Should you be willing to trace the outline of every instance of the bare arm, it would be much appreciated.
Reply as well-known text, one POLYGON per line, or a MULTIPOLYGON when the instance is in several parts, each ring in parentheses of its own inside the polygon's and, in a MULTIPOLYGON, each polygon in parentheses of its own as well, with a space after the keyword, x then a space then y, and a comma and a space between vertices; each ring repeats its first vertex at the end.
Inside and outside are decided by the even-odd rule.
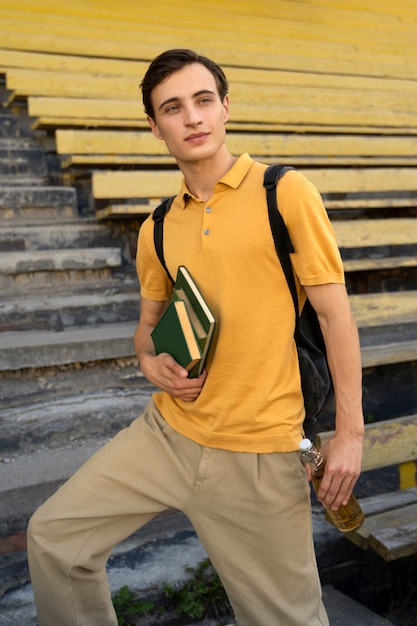
POLYGON ((336 399, 336 423, 335 436, 322 448, 326 461, 326 469, 318 496, 325 506, 335 509, 346 503, 359 476, 361 468, 364 425, 362 406, 362 371, 359 339, 356 324, 354 320, 345 286, 340 283, 306 287, 307 296, 317 313, 325 341, 329 365, 334 383, 336 399))
POLYGON ((201 391, 206 377, 205 371, 199 378, 189 379, 187 371, 170 355, 165 353, 156 356, 151 336, 151 332, 168 305, 167 301, 158 301, 142 298, 139 322, 134 335, 134 345, 141 369, 145 377, 152 383, 172 396, 187 401, 192 401, 196 399, 201 391))

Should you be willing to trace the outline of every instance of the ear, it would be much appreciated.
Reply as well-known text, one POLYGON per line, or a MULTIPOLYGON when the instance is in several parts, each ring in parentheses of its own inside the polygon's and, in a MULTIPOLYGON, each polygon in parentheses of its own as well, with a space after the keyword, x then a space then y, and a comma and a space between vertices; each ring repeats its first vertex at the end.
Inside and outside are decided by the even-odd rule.
POLYGON ((229 97, 227 94, 224 98, 223 102, 224 116, 224 123, 225 123, 229 120, 230 112, 230 104, 229 97))
POLYGON ((154 119, 149 116, 148 115, 147 120, 153 133, 159 140, 163 140, 164 139, 160 132, 159 133, 159 129, 154 119))

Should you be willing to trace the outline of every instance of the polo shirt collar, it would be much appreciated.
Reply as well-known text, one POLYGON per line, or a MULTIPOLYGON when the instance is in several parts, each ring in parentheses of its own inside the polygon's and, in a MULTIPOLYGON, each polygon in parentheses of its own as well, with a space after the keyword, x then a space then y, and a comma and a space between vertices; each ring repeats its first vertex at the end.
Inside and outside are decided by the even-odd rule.
MULTIPOLYGON (((217 185, 221 184, 237 189, 241 183, 254 162, 252 158, 247 153, 243 153, 237 160, 229 171, 218 181, 217 185)), ((180 208, 185 209, 188 197, 192 196, 187 186, 184 177, 182 180, 180 192, 178 198, 180 208)))

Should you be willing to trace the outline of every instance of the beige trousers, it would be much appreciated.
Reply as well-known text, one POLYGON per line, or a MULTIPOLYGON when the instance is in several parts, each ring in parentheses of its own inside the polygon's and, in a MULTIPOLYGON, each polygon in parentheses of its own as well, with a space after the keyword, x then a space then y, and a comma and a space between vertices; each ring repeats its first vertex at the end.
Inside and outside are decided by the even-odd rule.
POLYGON ((183 511, 190 519, 225 587, 240 626, 328 626, 328 621, 321 599, 321 592, 313 546, 309 491, 304 470, 296 453, 253 454, 233 452, 203 447, 177 433, 163 419, 151 401, 142 416, 121 432, 98 452, 34 514, 29 525, 28 550, 31 577, 38 613, 40 626, 117 626, 110 595, 105 566, 113 546, 165 509, 172 507, 183 511))

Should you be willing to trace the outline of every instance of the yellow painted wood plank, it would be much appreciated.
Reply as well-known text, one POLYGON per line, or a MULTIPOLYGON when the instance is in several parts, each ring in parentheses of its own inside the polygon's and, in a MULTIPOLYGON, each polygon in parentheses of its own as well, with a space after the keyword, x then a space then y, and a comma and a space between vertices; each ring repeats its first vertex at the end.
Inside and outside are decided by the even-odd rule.
MULTIPOLYGON (((362 471, 366 471, 410 461, 417 459, 417 415, 414 414, 409 416, 376 422, 365 426, 365 434, 363 448, 363 454, 362 471)), ((319 447, 323 446, 325 442, 334 436, 334 431, 327 431, 317 434, 316 441, 319 447)))
POLYGON ((112 204, 96 211, 96 215, 97 219, 131 218, 136 217, 145 216, 149 214, 162 202, 163 198, 155 198, 144 204, 112 204))
MULTIPOLYGON (((93 116, 85 117, 82 116, 76 117, 75 112, 67 116, 58 116, 48 115, 34 116, 31 125, 33 129, 44 128, 71 128, 78 127, 82 128, 135 129, 140 129, 149 128, 148 124, 145 119, 129 118, 122 119, 111 116, 98 118, 93 116)), ((229 130, 241 130, 244 128, 252 132, 269 130, 275 132, 294 130, 294 125, 279 124, 249 123, 229 122, 228 125, 229 130)), ((310 132, 323 131, 323 127, 302 125, 302 132, 310 132)), ((401 134, 404 132, 417 133, 417 127, 414 129, 404 128, 392 129, 392 132, 397 132, 401 134)), ((328 127, 328 131, 333 133, 337 130, 344 132, 345 128, 328 127)), ((385 126, 380 132, 389 132, 385 126)), ((363 132, 371 132, 371 129, 363 129, 363 132)), ((304 160, 300 158, 300 163, 304 160)), ((347 162, 343 160, 343 165, 347 162)), ((74 101, 74 108, 76 104, 74 101)))
POLYGON ((364 258, 348 260, 343 260, 344 269, 346 273, 352 273, 360 271, 366 271, 404 269, 413 267, 417 267, 417 256, 394 256, 396 257, 372 258, 364 258))
MULTIPOLYGON (((66 154, 61 159, 61 167, 65 169, 74 166, 88 167, 93 166, 108 166, 108 167, 128 165, 171 165, 175 163, 174 157, 159 155, 125 155, 81 154, 70 155, 66 154)), ((412 159, 405 157, 388 157, 379 159, 378 157, 341 157, 337 156, 321 157, 309 156, 301 157, 295 156, 290 159, 291 165, 316 165, 356 166, 369 165, 407 166, 412 165, 417 167, 417 156, 412 159)), ((398 199, 397 203, 392 199, 379 203, 378 207, 410 206, 410 200, 398 199)), ((267 163, 274 163, 283 160, 276 156, 262 156, 262 162, 267 163)), ((371 204, 367 207, 364 200, 359 208, 375 208, 371 204)), ((69 120, 61 126, 73 126, 69 120)), ((48 125, 60 126, 57 121, 48 125)), ((338 208, 342 208, 342 202, 338 202, 338 208)), ((124 126, 121 121, 118 126, 124 126)), ((346 202, 344 202, 343 208, 346 208, 346 202)), ((328 208, 331 208, 331 201, 328 208)))
POLYGON ((372 293, 366 294, 350 295, 350 303, 358 326, 362 328, 399 323, 412 323, 417 321, 417 291, 411 290, 409 291, 372 293))
POLYGON ((417 340, 412 341, 396 342, 377 345, 379 346, 366 346, 361 348, 362 362, 363 368, 371 368, 389 364, 404 363, 417 360, 417 340))
MULTIPOLYGON (((213 7, 219 7, 225 16, 235 16, 244 15, 250 17, 253 21, 260 17, 282 19, 310 23, 312 18, 315 22, 330 25, 340 25, 341 17, 346 22, 353 21, 356 28, 361 23, 369 24, 369 19, 373 18, 379 26, 385 23, 396 28, 402 28, 402 21, 397 20, 399 13, 411 21, 416 21, 416 11, 413 3, 401 0, 394 4, 388 0, 382 0, 376 5, 370 0, 362 2, 332 2, 331 0, 315 1, 313 5, 303 2, 303 11, 300 11, 299 4, 283 0, 268 4, 253 0, 244 0, 238 3, 232 1, 210 0, 202 0, 196 5, 192 5, 196 14, 203 13, 213 20, 217 15, 213 7)), ((99 17, 115 20, 123 18, 130 21, 157 16, 161 21, 172 19, 174 14, 190 13, 190 2, 178 0, 171 2, 158 0, 148 5, 144 4, 137 13, 133 12, 131 0, 122 0, 115 5, 111 0, 104 0, 98 4, 74 0, 70 5, 58 0, 39 0, 35 3, 23 0, 17 4, 11 0, 1 0, 1 6, 10 10, 48 15, 52 13, 56 16, 71 16, 81 19, 99 17)))
MULTIPOLYGON (((183 45, 197 48, 203 53, 214 58, 222 65, 230 64, 240 66, 308 71, 327 72, 349 75, 376 76, 389 76, 407 79, 416 78, 417 70, 413 62, 412 49, 413 41, 405 47, 402 55, 398 53, 398 45, 393 48, 395 55, 374 48, 360 55, 356 46, 344 46, 336 41, 333 45, 316 42, 313 47, 310 42, 282 35, 276 41, 274 46, 272 41, 265 47, 265 35, 261 36, 259 42, 252 46, 245 40, 244 47, 240 38, 234 42, 232 27, 230 37, 223 37, 218 45, 217 27, 215 33, 203 35, 199 34, 193 35, 194 29, 187 31, 183 38, 183 45)), ((1 36, 2 46, 13 49, 55 52, 69 54, 135 59, 150 59, 163 50, 178 45, 178 32, 174 35, 169 31, 164 35, 161 31, 159 44, 155 36, 154 26, 147 32, 136 29, 129 42, 125 31, 119 34, 119 39, 114 42, 114 29, 98 31, 96 36, 86 33, 83 40, 79 24, 65 24, 54 35, 46 23, 33 31, 33 23, 11 22, 6 29, 7 20, 3 19, 1 36), (68 36, 73 32, 77 32, 77 37, 68 36)))
POLYGON ((325 203, 327 209, 331 210, 350 209, 348 210, 354 209, 367 210, 372 209, 387 208, 391 209, 405 207, 415 206, 416 200, 408 198, 395 197, 390 195, 389 197, 381 198, 373 198, 371 199, 367 198, 357 199, 347 198, 339 200, 332 199, 332 200, 327 199, 325 203))
POLYGON ((299 103, 291 103, 285 106, 280 102, 272 107, 268 98, 268 104, 260 104, 237 102, 232 102, 232 120, 237 121, 246 121, 261 120, 265 123, 276 123, 300 125, 313 124, 327 126, 334 125, 339 127, 347 125, 351 127, 352 132, 360 132, 360 128, 372 127, 377 128, 388 126, 392 128, 408 126, 415 129, 416 124, 416 113, 400 111, 396 114, 390 110, 360 110, 360 106, 356 109, 349 108, 341 103, 337 106, 328 106, 325 102, 319 107, 307 106, 302 98, 299 103))
MULTIPOLYGON (((230 95, 233 106, 240 105, 249 110, 259 110, 264 115, 263 110, 270 108, 272 102, 279 102, 281 108, 296 106, 307 101, 311 110, 319 109, 350 110, 362 115, 375 116, 376 112, 384 111, 384 120, 395 119, 394 114, 417 115, 417 81, 410 93, 391 91, 387 80, 387 91, 360 90, 356 91, 330 88, 325 89, 300 85, 293 85, 289 88, 285 86, 267 85, 258 85, 256 89, 247 84, 231 84, 230 95)), ((118 93, 120 99, 135 100, 141 107, 138 80, 133 77, 108 76, 23 69, 11 69, 6 72, 6 88, 17 95, 26 97, 37 95, 59 97, 112 98, 114 93, 118 93)))
MULTIPOLYGON (((341 27, 352 24, 356 28, 361 24, 369 27, 369 22, 363 20, 373 18, 379 27, 385 25, 394 29, 400 29, 404 26, 397 18, 399 12, 411 21, 415 20, 415 9, 412 3, 401 2, 389 6, 385 3, 373 4, 369 2, 359 5, 336 2, 315 2, 313 6, 308 3, 303 3, 303 11, 301 12, 297 3, 283 1, 267 4, 251 0, 243 2, 222 2, 218 0, 202 1, 193 6, 196 15, 202 14, 214 21, 217 15, 214 7, 220 7, 225 17, 247 16, 254 22, 260 18, 272 19, 272 17, 288 21, 293 20, 296 24, 310 23, 312 18, 316 24, 331 25, 341 27)), ((53 14, 55 19, 69 16, 84 20, 98 17, 115 22, 119 19, 134 21, 152 19, 157 15, 161 22, 168 21, 178 14, 187 14, 191 25, 190 2, 176 0, 172 3, 157 1, 149 5, 142 5, 140 12, 132 12, 132 2, 122 2, 115 5, 107 0, 102 2, 98 6, 93 3, 85 3, 74 2, 69 6, 59 2, 38 2, 34 5, 24 1, 17 5, 11 0, 2 0, 1 6, 9 11, 47 15, 53 14)))
MULTIPOLYGON (((414 44, 412 22, 405 21, 401 24, 382 20, 378 23, 379 29, 375 28, 375 12, 371 16, 374 37, 363 41, 363 36, 371 33, 371 25, 361 17, 356 16, 349 22, 347 17, 343 20, 338 20, 333 10, 330 14, 332 27, 330 31, 327 24, 315 15, 314 26, 307 20, 293 19, 285 19, 285 15, 278 15, 281 35, 307 44, 328 45, 335 42, 346 47, 355 43, 360 44, 357 51, 368 50, 390 51, 397 43, 401 47, 414 44)), ((158 15, 158 25, 162 36, 172 35, 172 20, 176 20, 177 37, 188 35, 194 41, 215 35, 218 24, 217 17, 205 5, 194 6, 192 12, 184 10, 179 21, 179 6, 175 3, 166 7, 163 15, 158 15), (197 21, 199 14, 205 18, 197 21)), ((155 13, 147 15, 144 11, 139 15, 131 11, 129 18, 125 14, 121 19, 117 19, 117 12, 113 11, 112 15, 107 18, 100 13, 100 28, 113 36, 120 30, 129 34, 139 27, 145 34, 154 35, 155 13)), ((42 15, 44 25, 50 32, 59 33, 59 28, 77 27, 86 32, 88 27, 92 37, 97 30, 97 21, 91 16, 82 16, 68 15, 57 18, 56 11, 42 15)), ((271 16, 247 15, 239 13, 240 26, 246 31, 246 45, 257 42, 270 34, 271 16)), ((3 9, 4 21, 26 21, 28 13, 3 9)), ((230 15, 222 8, 222 26, 234 36, 233 27, 236 23, 236 15, 230 15)), ((236 35, 231 39, 236 40, 236 35)))
POLYGON ((133 61, 126 59, 98 58, 93 58, 89 56, 84 56, 57 54, 38 52, 15 50, 0 48, 0 67, 3 71, 13 69, 21 69, 58 72, 68 72, 84 74, 103 75, 133 76, 138 84, 149 66, 149 62, 139 61, 133 61))
MULTIPOLYGON (((415 81, 391 79, 368 76, 342 76, 335 74, 317 74, 313 72, 285 71, 258 68, 230 67, 226 65, 224 68, 229 82, 232 86, 241 84, 250 85, 300 86, 324 89, 328 88, 351 92, 356 91, 373 91, 390 92, 395 91, 415 95, 417 88, 415 81)), ((93 58, 88 56, 82 56, 41 53, 0 48, 0 67, 6 70, 17 69, 71 73, 103 76, 134 77, 137 84, 148 68, 148 62, 114 59, 93 58)))
POLYGON ((355 220, 339 221, 334 222, 333 225, 339 247, 345 248, 390 245, 403 245, 417 243, 417 218, 391 218, 389 219, 355 220))
POLYGON ((164 142, 157 140, 150 131, 140 133, 136 132, 98 131, 57 130, 55 135, 56 139, 56 146, 58 154, 105 154, 130 155, 134 154, 161 155, 165 156, 169 154, 164 142))
POLYGON ((29 116, 34 117, 42 116, 56 119, 63 118, 76 120, 77 118, 83 120, 85 124, 92 120, 121 120, 141 122, 144 127, 149 128, 143 109, 138 100, 121 100, 113 98, 106 99, 86 98, 61 98, 33 97, 28 99, 28 110, 29 116))
POLYGON ((120 167, 130 165, 151 166, 149 165, 159 166, 174 165, 175 161, 173 157, 169 156, 155 155, 116 155, 87 155, 65 155, 60 159, 61 168, 66 169, 76 166, 80 168, 89 168, 97 166, 107 166, 107 168, 120 167))
MULTIPOLYGON (((41 115, 32 118, 32 129, 86 128, 107 129, 146 129, 148 125, 145 120, 135 119, 108 118, 41 115)), ((246 130, 250 132, 263 132, 267 130, 271 132, 295 132, 310 133, 327 131, 334 136, 338 133, 347 132, 347 128, 343 126, 331 126, 327 127, 310 124, 265 124, 261 122, 242 123, 238 122, 228 122, 228 130, 246 130)), ((403 134, 408 134, 413 136, 417 134, 417 128, 403 127, 394 128, 382 127, 384 128, 356 127, 354 132, 361 132, 371 134, 376 132, 380 133, 403 134)), ((349 163, 353 165, 361 164, 366 165, 373 165, 369 157, 347 157, 340 160, 340 165, 344 166, 349 163)), ((387 165, 405 165, 412 166, 416 164, 417 157, 410 157, 405 164, 402 157, 389 158, 387 165)), ((287 164, 316 165, 311 157, 294 157, 287 164)), ((327 159, 316 158, 318 164, 328 164, 327 159)), ((337 166, 337 157, 330 157, 329 162, 337 166)), ((338 202, 334 201, 335 208, 341 208, 344 201, 339 202, 340 207, 336 206, 338 202)))
MULTIPOLYGON (((318 46, 329 45, 336 42, 341 46, 347 46, 357 42, 361 44, 358 48, 358 52, 374 48, 384 51, 391 50, 397 42, 403 48, 408 42, 413 46, 413 24, 406 21, 400 25, 388 21, 384 24, 380 23, 380 30, 375 29, 372 41, 361 41, 362 34, 371 33, 371 26, 358 17, 354 22, 341 24, 337 20, 335 14, 331 12, 332 30, 328 32, 328 26, 319 20, 314 20, 314 28, 307 20, 287 19, 280 14, 278 21, 281 27, 282 36, 318 46), (322 36, 324 33, 328 34, 325 41, 322 36)), ((152 28, 155 24, 156 16, 154 12, 147 15, 145 11, 140 14, 131 11, 130 16, 118 20, 116 11, 107 18, 101 13, 99 22, 91 16, 57 16, 54 10, 50 13, 43 14, 41 26, 46 30, 55 34, 63 34, 68 27, 77 27, 84 36, 97 37, 97 31, 102 30, 111 37, 116 37, 121 31, 131 37, 139 27, 147 35, 156 35, 152 28)), ((203 5, 193 6, 193 12, 184 11, 178 21, 179 13, 177 3, 165 8, 165 15, 158 17, 158 26, 162 36, 173 36, 172 20, 177 19, 175 29, 178 38, 187 34, 193 41, 214 35, 218 26, 218 18, 203 5), (203 20, 196 21, 199 14, 204 16, 203 20)), ((247 44, 258 43, 271 32, 271 16, 250 16, 240 13, 239 18, 241 28, 246 30, 247 44)), ((4 9, 2 13, 4 27, 10 29, 15 23, 31 24, 30 13, 4 9)), ((236 24, 236 16, 227 14, 222 7, 222 28, 232 33, 232 41, 238 40, 238 33, 233 33, 233 28, 236 24)), ((371 17, 375 19, 375 12, 371 17)))
MULTIPOLYGON (((345 135, 331 136, 323 134, 308 135, 304 134, 252 133, 244 133, 230 132, 227 137, 228 148, 234 155, 249 152, 253 157, 273 156, 277 159, 282 156, 289 157, 302 155, 307 160, 308 156, 340 156, 347 157, 372 156, 381 160, 384 157, 405 157, 410 160, 410 154, 417 154, 417 137, 345 135)), ((156 139, 150 131, 146 132, 77 130, 57 130, 56 134, 57 150, 59 154, 96 155, 102 154, 133 155, 161 155, 166 156, 168 152, 164 143, 156 139)))
POLYGON ((146 128, 147 124, 144 120, 136 119, 102 118, 87 117, 89 118, 78 117, 78 118, 62 116, 57 117, 46 115, 45 116, 35 117, 31 123, 32 130, 41 129, 72 128, 75 126, 79 126, 83 128, 118 128, 141 129, 146 128))
MULTIPOLYGON (((339 168, 330 169, 323 168, 315 170, 299 168, 303 173, 315 184, 322 193, 336 192, 399 191, 407 191, 416 190, 417 184, 416 169, 405 168, 369 168, 355 169, 339 168)), ((178 182, 178 174, 173 175, 162 170, 155 170, 148 172, 138 170, 134 172, 110 171, 94 173, 93 180, 94 198, 118 198, 152 197, 159 195, 167 196, 176 193, 175 183, 178 182)))
POLYGON ((92 178, 92 190, 94 199, 129 198, 152 198, 167 197, 177 193, 182 179, 182 175, 178 170, 172 171, 152 171, 129 171, 131 172, 117 171, 94 172, 92 178))
MULTIPOLYGON (((310 57, 307 50, 304 55, 283 54, 282 50, 286 48, 283 41, 279 51, 269 54, 257 54, 253 52, 246 52, 244 46, 235 52, 228 50, 227 52, 204 45, 197 46, 202 53, 213 58, 224 66, 228 64, 239 66, 249 66, 263 68, 270 68, 272 63, 275 69, 302 71, 315 71, 319 73, 337 73, 343 75, 349 75, 389 77, 404 79, 415 79, 417 74, 416 66, 409 57, 399 59, 385 58, 378 58, 378 64, 375 63, 375 55, 370 55, 369 59, 358 62, 354 55, 349 60, 345 55, 336 61, 333 54, 316 59, 310 57)), ((16 33, 1 33, 2 45, 11 49, 45 51, 64 54, 95 56, 118 59, 122 58, 135 59, 152 59, 164 49, 176 46, 175 41, 170 46, 168 43, 142 42, 128 45, 122 41, 114 43, 110 41, 102 42, 81 41, 68 37, 57 37, 35 33, 16 33)))
POLYGON ((417 463, 414 461, 410 461, 405 463, 401 463, 399 466, 399 481, 400 489, 408 489, 417 486, 417 463))
POLYGON ((302 170, 305 174, 318 188, 322 193, 341 192, 366 192, 377 191, 381 192, 386 191, 409 191, 416 190, 417 186, 417 171, 413 168, 402 167, 404 168, 355 168, 351 169, 343 168, 325 169, 311 170, 306 168, 302 170))
MULTIPOLYGON (((390 133, 411 134, 415 135, 417 131, 417 115, 404 113, 354 111, 323 108, 318 110, 303 105, 283 107, 279 105, 273 107, 269 105, 262 106, 233 103, 232 120, 226 125, 230 129, 238 129, 243 125, 246 129, 266 131, 293 130, 301 132, 353 132, 386 134, 390 133)), ((42 118, 38 124, 55 125, 54 119, 59 124, 59 117, 68 124, 79 125, 94 127, 111 125, 111 120, 126 120, 130 125, 148 127, 142 107, 138 100, 125 100, 88 98, 34 97, 28 99, 29 116, 42 118)))

